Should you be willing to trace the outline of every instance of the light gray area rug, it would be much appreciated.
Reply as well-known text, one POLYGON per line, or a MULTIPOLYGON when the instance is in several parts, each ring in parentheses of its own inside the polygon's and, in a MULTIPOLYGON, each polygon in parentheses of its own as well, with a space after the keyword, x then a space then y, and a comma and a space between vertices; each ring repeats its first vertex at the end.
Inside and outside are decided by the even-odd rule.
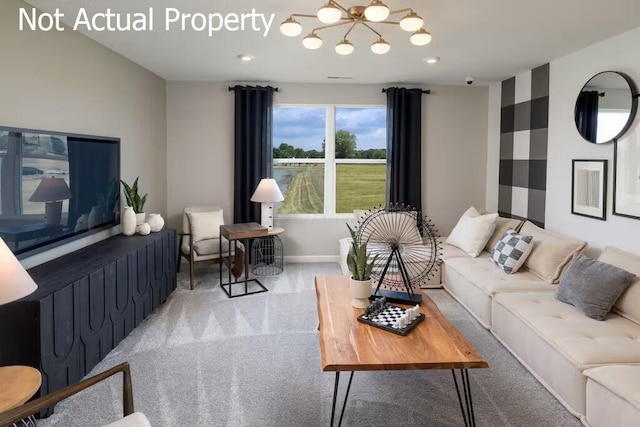
MULTIPOLYGON (((131 363, 136 410, 146 414, 153 426, 328 426, 335 374, 321 371, 314 277, 321 274, 341 274, 335 264, 287 264, 283 275, 261 279, 270 292, 228 300, 218 285, 218 266, 199 267, 196 290, 189 291, 187 271, 180 272, 178 290, 95 368, 92 375, 124 361, 131 363)), ((564 409, 501 345, 443 290, 429 290, 429 294, 443 312, 489 363, 490 369, 469 370, 476 418, 478 426, 579 426, 579 421, 564 409)), ((450 371, 356 372, 343 422, 344 426, 459 426, 463 423, 450 371)), ((112 422, 121 416, 122 379, 115 377, 59 404, 53 416, 38 423, 44 427, 100 426, 112 422)), ((349 375, 343 374, 341 397, 349 375)))

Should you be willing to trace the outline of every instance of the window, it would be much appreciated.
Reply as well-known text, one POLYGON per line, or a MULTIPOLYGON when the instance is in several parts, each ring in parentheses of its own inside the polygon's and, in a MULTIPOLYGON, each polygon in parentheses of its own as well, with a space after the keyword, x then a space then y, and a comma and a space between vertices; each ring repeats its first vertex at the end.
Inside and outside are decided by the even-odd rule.
POLYGON ((597 134, 596 141, 603 141, 603 142, 612 140, 624 127, 628 120, 629 116, 629 110, 599 109, 597 116, 597 134))
POLYGON ((310 107, 279 106, 274 108, 273 121, 273 160, 274 176, 286 199, 278 207, 278 214, 322 214, 351 213, 355 209, 369 209, 385 203, 386 177, 386 109, 382 107, 338 107, 334 106, 310 107))

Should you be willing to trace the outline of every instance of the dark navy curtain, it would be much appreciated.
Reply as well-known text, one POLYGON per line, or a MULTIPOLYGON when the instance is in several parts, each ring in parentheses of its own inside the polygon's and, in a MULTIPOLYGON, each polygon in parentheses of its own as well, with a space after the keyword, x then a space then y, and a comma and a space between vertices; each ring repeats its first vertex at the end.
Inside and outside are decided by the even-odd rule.
POLYGON ((386 200, 387 204, 396 203, 408 205, 419 211, 422 211, 421 188, 421 153, 422 89, 410 89, 393 87, 385 90, 387 95, 387 185, 386 200))
POLYGON ((575 114, 576 125, 580 134, 588 141, 596 143, 597 133, 597 120, 599 100, 599 96, 597 91, 582 91, 578 96, 576 103, 575 114))
POLYGON ((265 87, 257 86, 236 86, 232 89, 235 94, 235 137, 234 176, 234 223, 260 222, 260 204, 249 201, 261 179, 272 176, 272 119, 273 97, 274 88, 269 86, 265 87))

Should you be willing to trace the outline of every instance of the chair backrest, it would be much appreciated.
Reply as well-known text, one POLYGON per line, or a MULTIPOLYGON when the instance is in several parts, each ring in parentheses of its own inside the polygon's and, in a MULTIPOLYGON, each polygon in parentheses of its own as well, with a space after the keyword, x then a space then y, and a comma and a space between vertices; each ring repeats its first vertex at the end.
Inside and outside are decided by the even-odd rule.
POLYGON ((222 210, 222 208, 218 206, 212 205, 202 205, 200 206, 189 206, 184 208, 183 215, 183 232, 189 234, 190 234, 190 230, 189 221, 187 215, 188 212, 210 212, 215 211, 222 210))

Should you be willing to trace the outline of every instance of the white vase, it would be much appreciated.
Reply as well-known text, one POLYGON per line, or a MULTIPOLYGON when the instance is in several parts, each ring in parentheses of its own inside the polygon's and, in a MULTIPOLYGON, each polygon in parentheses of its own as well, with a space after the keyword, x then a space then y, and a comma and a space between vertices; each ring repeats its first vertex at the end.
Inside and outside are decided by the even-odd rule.
POLYGON ((147 222, 150 226, 151 232, 157 232, 161 231, 165 223, 164 219, 162 218, 160 214, 154 213, 150 213, 147 222))
POLYGON ((358 308, 366 308, 369 303, 369 298, 372 293, 372 279, 360 281, 350 278, 350 293, 352 298, 351 303, 352 306, 358 308))
POLYGON ((132 207, 125 207, 123 212, 121 224, 122 224, 122 233, 127 236, 130 236, 136 233, 136 215, 132 207))
POLYGON ((136 225, 138 226, 146 222, 146 213, 142 212, 144 213, 135 213, 136 217, 136 225))
POLYGON ((102 223, 102 214, 101 210, 99 206, 94 206, 91 210, 88 217, 88 228, 90 229, 94 228, 98 226, 102 223))
POLYGON ((141 235, 146 235, 150 234, 151 230, 151 229, 148 223, 147 224, 146 222, 141 224, 136 227, 136 232, 141 235))

